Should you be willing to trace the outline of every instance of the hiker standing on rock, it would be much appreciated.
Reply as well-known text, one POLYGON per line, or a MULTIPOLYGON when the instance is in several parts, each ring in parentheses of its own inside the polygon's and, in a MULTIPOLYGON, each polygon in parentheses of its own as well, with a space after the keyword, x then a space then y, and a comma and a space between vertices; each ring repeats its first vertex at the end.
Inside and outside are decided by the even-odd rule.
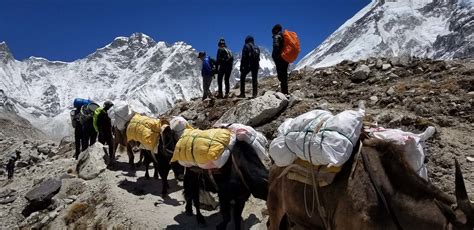
POLYGON ((216 67, 218 71, 218 94, 217 98, 228 98, 229 94, 229 89, 230 85, 229 81, 231 74, 233 66, 233 62, 234 60, 233 55, 231 51, 226 45, 224 38, 221 38, 218 43, 218 49, 216 59, 217 65, 216 67), (223 84, 223 77, 225 81, 225 95, 223 95, 222 82, 223 84))
POLYGON ((273 41, 273 46, 272 57, 275 63, 277 71, 278 78, 281 84, 281 92, 285 94, 289 94, 288 89, 288 69, 289 63, 294 62, 297 58, 301 50, 299 41, 298 37, 296 33, 288 30, 282 31, 282 27, 280 24, 276 24, 272 29, 273 41))
POLYGON ((100 107, 94 111, 93 122, 94 128, 98 135, 98 141, 103 144, 108 146, 109 150, 108 152, 109 158, 109 162, 112 163, 115 161, 115 156, 113 146, 112 126, 111 120, 107 112, 114 104, 110 101, 105 101, 103 107, 100 107))
POLYGON ((245 78, 250 71, 252 75, 252 89, 253 87, 252 97, 255 98, 258 92, 257 90, 258 84, 258 75, 260 56, 260 51, 258 47, 254 43, 254 38, 250 35, 246 37, 244 46, 242 50, 242 55, 240 67, 241 76, 240 77, 240 95, 237 97, 245 98, 245 78))
POLYGON ((284 94, 288 94, 288 69, 289 63, 282 58, 281 55, 283 48, 284 43, 282 31, 282 27, 280 24, 276 24, 273 28, 272 30, 273 40, 273 44, 272 57, 275 63, 277 72, 278 79, 280 82, 281 88, 281 92, 284 94))
POLYGON ((201 73, 203 80, 203 96, 202 98, 203 102, 206 98, 210 98, 212 100, 213 100, 213 96, 210 90, 210 86, 212 81, 212 79, 216 71, 216 61, 211 58, 208 55, 207 57, 205 52, 199 52, 198 57, 198 58, 202 60, 202 68, 201 73))

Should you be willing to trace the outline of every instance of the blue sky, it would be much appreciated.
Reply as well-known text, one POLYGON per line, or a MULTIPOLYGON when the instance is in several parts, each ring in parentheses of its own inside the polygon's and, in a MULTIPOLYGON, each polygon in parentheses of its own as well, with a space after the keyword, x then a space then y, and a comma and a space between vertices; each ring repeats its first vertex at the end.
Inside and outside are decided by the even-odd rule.
POLYGON ((280 23, 285 28, 297 32, 302 46, 302 53, 299 58, 311 51, 343 23, 371 1, 367 0, 219 0, 135 0, 131 1, 109 0, 1 0, 0 15, 0 41, 6 41, 16 59, 22 60, 31 56, 43 57, 52 60, 71 61, 82 58, 109 43, 117 36, 128 36, 135 32, 143 32, 157 41, 165 41, 169 43, 184 41, 198 50, 204 50, 215 57, 218 39, 223 36, 234 52, 240 50, 247 35, 253 35, 257 44, 271 49, 271 29, 275 23, 280 23))

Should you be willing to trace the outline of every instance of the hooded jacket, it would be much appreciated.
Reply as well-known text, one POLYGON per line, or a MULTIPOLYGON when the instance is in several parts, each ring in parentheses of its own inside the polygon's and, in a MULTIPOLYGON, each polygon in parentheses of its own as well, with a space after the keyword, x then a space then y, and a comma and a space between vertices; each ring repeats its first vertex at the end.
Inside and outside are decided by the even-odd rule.
POLYGON ((242 71, 253 70, 258 70, 259 68, 259 58, 257 59, 254 58, 253 55, 255 51, 254 49, 257 48, 254 43, 254 38, 251 36, 247 36, 245 40, 245 44, 242 50, 242 54, 240 70, 242 71))

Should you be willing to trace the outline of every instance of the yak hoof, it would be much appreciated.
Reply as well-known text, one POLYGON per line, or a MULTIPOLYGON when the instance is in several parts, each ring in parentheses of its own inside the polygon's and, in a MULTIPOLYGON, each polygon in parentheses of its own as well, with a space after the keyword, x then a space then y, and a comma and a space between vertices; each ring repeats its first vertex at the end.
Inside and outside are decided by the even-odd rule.
POLYGON ((206 227, 207 225, 207 224, 203 216, 202 215, 198 215, 196 216, 198 224, 200 227, 206 227))
POLYGON ((147 174, 145 174, 146 181, 147 180, 151 179, 149 178, 151 177, 147 174))
POLYGON ((187 209, 186 208, 185 213, 187 216, 192 216, 193 214, 193 213, 192 209, 187 209))
POLYGON ((223 223, 221 223, 216 226, 216 230, 225 230, 227 226, 227 224, 223 223))
POLYGON ((180 175, 178 175, 177 178, 178 181, 184 181, 184 175, 182 174, 180 175))

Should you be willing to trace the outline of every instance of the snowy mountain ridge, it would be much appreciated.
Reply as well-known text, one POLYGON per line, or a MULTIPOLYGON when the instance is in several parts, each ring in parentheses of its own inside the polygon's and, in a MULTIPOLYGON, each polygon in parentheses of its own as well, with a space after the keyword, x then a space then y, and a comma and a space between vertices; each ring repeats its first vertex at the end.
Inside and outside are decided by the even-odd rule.
POLYGON ((16 60, 13 56, 5 42, 0 42, 0 87, 14 102, 19 114, 30 121, 33 125, 49 135, 58 138, 72 134, 72 128, 69 122, 69 109, 72 105, 73 99, 78 97, 92 99, 100 104, 106 100, 126 102, 136 111, 149 114, 158 114, 164 112, 180 99, 188 100, 202 95, 202 80, 200 74, 201 63, 196 55, 197 51, 191 46, 183 42, 177 42, 171 45, 161 41, 157 42, 147 35, 140 33, 135 33, 128 37, 117 37, 110 43, 84 58, 70 62, 52 61, 39 57, 31 57, 21 61, 16 60))
POLYGON ((308 54, 297 64, 296 69, 300 69, 307 66, 315 68, 333 65, 346 59, 354 61, 371 57, 412 56, 425 57, 439 59, 465 58, 474 56, 474 0, 374 0, 342 25, 320 45, 314 50, 308 54))

